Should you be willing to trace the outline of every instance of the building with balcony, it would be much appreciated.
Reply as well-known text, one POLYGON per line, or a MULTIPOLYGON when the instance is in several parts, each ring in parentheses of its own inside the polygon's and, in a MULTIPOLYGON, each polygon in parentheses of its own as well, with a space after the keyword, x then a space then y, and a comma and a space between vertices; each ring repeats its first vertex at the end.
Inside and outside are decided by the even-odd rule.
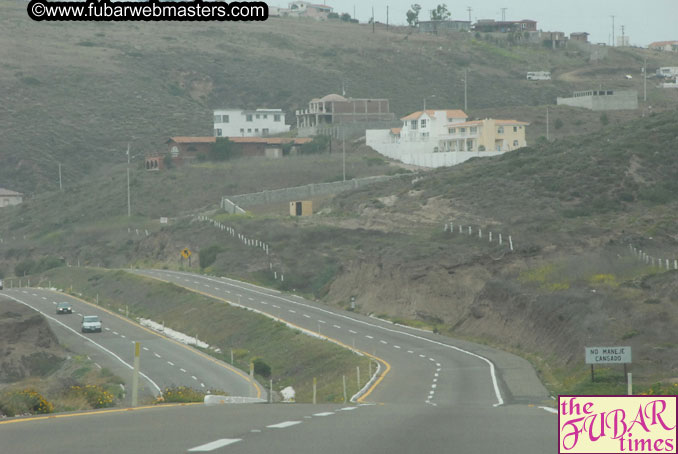
POLYGON ((265 137, 273 135, 287 133, 290 129, 290 125, 285 124, 285 113, 280 109, 269 109, 262 108, 254 110, 232 109, 220 109, 214 110, 214 137, 265 137))
POLYGON ((366 135, 366 144, 385 156, 410 164, 428 167, 440 167, 458 164, 473 157, 494 156, 526 146, 526 127, 528 123, 515 120, 488 119, 468 121, 467 116, 462 110, 429 110, 415 112, 402 118, 402 127, 385 130, 367 130, 366 135))
POLYGON ((331 135, 338 130, 337 126, 358 125, 358 127, 369 123, 382 122, 392 122, 396 116, 390 112, 389 99, 347 98, 337 94, 331 94, 320 98, 310 100, 308 109, 296 110, 297 127, 299 136, 309 136, 321 134, 327 134, 331 135))

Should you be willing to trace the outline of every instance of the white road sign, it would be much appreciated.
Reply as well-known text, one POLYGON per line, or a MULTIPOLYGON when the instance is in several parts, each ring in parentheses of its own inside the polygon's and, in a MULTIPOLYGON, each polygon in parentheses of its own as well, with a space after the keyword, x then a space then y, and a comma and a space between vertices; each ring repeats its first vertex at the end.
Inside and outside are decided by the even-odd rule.
POLYGON ((610 346, 608 347, 585 347, 586 364, 616 364, 631 363, 631 346, 610 346))

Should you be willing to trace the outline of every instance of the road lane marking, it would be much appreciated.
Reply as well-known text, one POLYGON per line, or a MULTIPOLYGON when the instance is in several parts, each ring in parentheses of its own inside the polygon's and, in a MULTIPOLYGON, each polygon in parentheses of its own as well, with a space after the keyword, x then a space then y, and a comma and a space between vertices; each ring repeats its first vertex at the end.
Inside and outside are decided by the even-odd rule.
POLYGON ((107 331, 111 331, 109 330, 111 329, 106 327, 105 330, 107 331))
POLYGON ((121 336, 120 334, 121 338, 126 338, 126 336, 121 334, 121 336))
POLYGON ((41 297, 43 300, 47 300, 47 298, 43 296, 41 297))
POLYGON ((268 305, 268 303, 263 301, 261 301, 261 304, 266 305, 268 305))
POLYGON ((113 331, 113 334, 118 335, 119 335, 119 333, 115 331, 113 331))
POLYGON ((252 297, 247 298, 252 301, 254 301, 254 298, 252 297))
POLYGON ((383 340, 380 340, 380 343, 384 344, 388 344, 389 343, 383 340))
POLYGON ((268 428, 285 428, 293 426, 302 423, 302 421, 286 421, 281 423, 265 426, 268 428))
POLYGON ((555 414, 557 414, 557 410, 556 410, 552 408, 543 406, 539 406, 538 408, 542 409, 548 412, 555 414))
POLYGON ((334 328, 341 329, 341 326, 337 325, 333 325, 334 328))
POLYGON ((318 323, 326 324, 326 321, 322 320, 318 320, 318 323))
POLYGON ((57 303, 56 301, 52 301, 52 302, 55 306, 57 303))
POLYGON ((197 377, 196 376, 192 376, 192 380, 193 379, 197 381, 197 377))
POLYGON ((308 315, 306 315, 308 314, 303 314, 304 317, 309 319, 312 317, 308 315))
POLYGON ((292 310, 288 310, 288 312, 292 313, 296 313, 296 311, 292 310))
POLYGON ((421 354, 419 354, 419 357, 424 358, 425 358, 425 355, 421 354))
POLYGON ((171 366, 174 366, 175 364, 173 362, 169 361, 166 362, 171 366))
POLYGON ((353 334, 357 334, 357 332, 353 330, 349 330, 349 332, 353 334))
POLYGON ((398 349, 402 348, 400 346, 396 345, 394 345, 394 348, 398 349))
POLYGON ((274 304, 273 303, 272 307, 275 308, 279 309, 281 307, 279 306, 278 306, 274 304))
POLYGON ((332 412, 323 412, 319 413, 313 414, 313 416, 317 416, 321 417, 326 416, 333 415, 336 413, 332 412))
POLYGON ((345 407, 338 410, 339 411, 351 411, 356 409, 359 407, 345 407))
POLYGON ((200 384, 202 388, 205 388, 205 384, 203 383, 200 384))
POLYGON ((180 371, 186 373, 187 372, 184 368, 180 368, 180 371))
POLYGON ((141 347, 146 351, 149 351, 149 348, 145 347, 141 347))
POLYGON ((408 350, 407 353, 413 354, 414 352, 412 350, 408 350))
POLYGON ((221 439, 209 443, 192 448, 187 451, 190 452, 207 452, 215 450, 238 442, 243 439, 221 439))
POLYGON ((162 357, 158 354, 154 352, 154 356, 158 357, 156 358, 160 358, 162 357))
POLYGON ((366 335, 365 337, 369 339, 374 339, 374 337, 370 335, 366 335))
POLYGON ((82 316, 82 313, 77 313, 78 316, 82 316))

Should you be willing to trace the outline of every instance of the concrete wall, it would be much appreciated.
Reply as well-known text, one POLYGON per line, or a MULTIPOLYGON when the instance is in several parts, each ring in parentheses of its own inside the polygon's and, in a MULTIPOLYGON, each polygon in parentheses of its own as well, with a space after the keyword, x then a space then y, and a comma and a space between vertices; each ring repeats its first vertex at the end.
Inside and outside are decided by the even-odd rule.
POLYGON ((338 139, 342 139, 342 130, 345 131, 346 140, 365 136, 367 130, 374 129, 379 129, 397 127, 401 122, 394 120, 395 121, 347 123, 340 125, 321 125, 313 127, 302 128, 298 128, 297 133, 298 137, 310 137, 318 135, 328 135, 338 139))
POLYGON ((229 203, 244 207, 272 203, 286 202, 311 199, 316 196, 332 195, 373 184, 389 180, 398 176, 376 176, 373 177, 328 183, 311 184, 303 186, 238 195, 234 195, 226 197, 222 197, 221 207, 229 211, 230 207, 229 203))
POLYGON ((437 145, 437 141, 432 141, 427 143, 407 143, 406 150, 401 144, 395 143, 369 143, 367 144, 381 154, 389 158, 397 160, 406 164, 432 168, 454 166, 474 157, 486 157, 499 155, 504 153, 504 151, 478 151, 466 152, 462 151, 440 152, 432 152, 433 147, 437 145))
POLYGON ((566 105, 574 107, 581 107, 596 111, 638 109, 638 96, 637 92, 633 90, 627 91, 615 91, 610 95, 600 95, 578 96, 565 98, 557 97, 557 105, 566 105))

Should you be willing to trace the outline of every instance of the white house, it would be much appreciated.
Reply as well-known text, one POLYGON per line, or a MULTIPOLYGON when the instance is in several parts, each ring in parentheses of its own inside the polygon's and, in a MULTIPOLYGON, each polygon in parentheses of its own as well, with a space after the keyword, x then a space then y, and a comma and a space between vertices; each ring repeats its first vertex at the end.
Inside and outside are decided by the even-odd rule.
POLYGON ((388 130, 366 130, 366 144, 385 156, 410 164, 426 167, 438 167, 456 165, 473 157, 492 156, 526 146, 525 128, 529 123, 513 120, 500 120, 490 119, 467 121, 467 116, 462 110, 428 110, 415 112, 402 118, 402 127, 388 130))
POLYGON ((23 195, 22 193, 17 192, 2 188, 0 188, 0 208, 10 206, 17 205, 22 203, 23 195))
POLYGON ((259 109, 253 110, 231 109, 219 109, 214 111, 214 137, 264 137, 288 132, 290 129, 290 125, 285 124, 285 113, 280 109, 259 109))

